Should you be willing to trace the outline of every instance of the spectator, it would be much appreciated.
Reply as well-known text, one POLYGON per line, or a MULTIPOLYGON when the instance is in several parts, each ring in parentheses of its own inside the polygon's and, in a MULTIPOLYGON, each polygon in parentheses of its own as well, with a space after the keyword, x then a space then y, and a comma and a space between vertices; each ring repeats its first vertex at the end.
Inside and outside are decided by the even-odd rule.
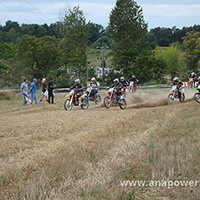
POLYGON ((46 83, 46 78, 43 78, 42 80, 42 84, 43 88, 42 91, 43 93, 41 98, 40 101, 42 101, 45 96, 47 102, 48 100, 47 99, 48 93, 46 83))
POLYGON ((23 80, 25 81, 21 84, 20 88, 20 92, 24 97, 23 105, 25 106, 27 102, 26 99, 26 98, 30 98, 28 96, 28 80, 26 79, 23 80))
POLYGON ((31 105, 33 102, 34 99, 35 101, 35 103, 38 104, 36 93, 36 85, 37 79, 34 78, 32 83, 31 84, 29 93, 31 93, 31 103, 32 101, 31 105))
POLYGON ((54 99, 53 90, 56 86, 53 84, 54 78, 52 77, 49 82, 48 85, 48 96, 49 94, 48 99, 49 104, 50 102, 50 97, 51 99, 51 104, 54 104, 54 99))

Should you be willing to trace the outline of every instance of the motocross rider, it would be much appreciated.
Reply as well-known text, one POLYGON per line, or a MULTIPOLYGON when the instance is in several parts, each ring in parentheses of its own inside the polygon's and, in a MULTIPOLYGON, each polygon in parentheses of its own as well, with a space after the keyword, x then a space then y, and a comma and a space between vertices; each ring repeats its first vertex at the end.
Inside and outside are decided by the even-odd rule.
POLYGON ((114 79, 114 84, 110 86, 110 88, 114 88, 115 93, 116 92, 118 98, 121 94, 121 90, 123 87, 122 83, 118 81, 120 80, 117 78, 114 79))
POLYGON ((128 79, 129 84, 130 82, 134 82, 132 83, 134 84, 139 82, 138 79, 136 79, 135 75, 132 75, 132 77, 128 79))
POLYGON ((193 72, 186 78, 190 80, 191 77, 193 79, 194 87, 195 85, 195 79, 197 78, 197 74, 194 72, 193 72))
POLYGON ((181 88, 183 84, 183 82, 182 81, 177 78, 179 77, 175 77, 173 80, 173 85, 174 85, 178 86, 176 87, 178 91, 178 95, 180 98, 181 94, 181 88))
POLYGON ((178 77, 174 77, 173 81, 173 85, 178 85, 179 80, 178 77))
POLYGON ((91 81, 89 85, 91 88, 92 86, 91 96, 95 97, 95 95, 98 91, 98 89, 100 86, 100 85, 96 80, 94 76, 91 80, 91 81))
POLYGON ((80 82, 80 79, 76 79, 75 82, 75 84, 74 85, 70 87, 70 90, 74 89, 75 95, 76 93, 78 100, 80 97, 83 93, 83 86, 80 82))
POLYGON ((120 82, 123 86, 125 88, 129 85, 127 81, 126 81, 124 77, 121 77, 120 80, 120 82))

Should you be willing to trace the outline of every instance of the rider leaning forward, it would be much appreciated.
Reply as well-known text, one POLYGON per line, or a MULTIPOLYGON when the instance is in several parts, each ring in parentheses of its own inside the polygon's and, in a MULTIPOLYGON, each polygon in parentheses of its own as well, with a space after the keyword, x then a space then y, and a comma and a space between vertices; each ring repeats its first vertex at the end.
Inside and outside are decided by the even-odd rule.
POLYGON ((181 88, 183 84, 183 82, 182 81, 177 78, 179 77, 175 77, 173 80, 173 85, 176 85, 177 87, 178 92, 178 96, 182 95, 181 94, 181 88))
POLYGON ((118 96, 120 96, 122 93, 121 88, 122 90, 123 86, 121 82, 120 83, 118 78, 115 78, 114 80, 114 84, 109 87, 112 88, 113 88, 117 95, 118 96))
POLYGON ((74 85, 70 87, 70 90, 74 89, 74 91, 78 98, 83 94, 83 86, 80 82, 80 79, 76 79, 75 82, 75 84, 74 85))

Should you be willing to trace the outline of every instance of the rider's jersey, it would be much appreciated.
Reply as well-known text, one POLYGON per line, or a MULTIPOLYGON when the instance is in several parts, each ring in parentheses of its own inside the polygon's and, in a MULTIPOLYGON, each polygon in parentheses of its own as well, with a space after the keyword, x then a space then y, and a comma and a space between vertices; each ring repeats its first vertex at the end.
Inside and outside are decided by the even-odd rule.
POLYGON ((129 78, 128 82, 131 83, 129 82, 134 82, 135 83, 139 82, 138 79, 131 77, 132 78, 129 78))
POLYGON ((116 89, 118 91, 119 89, 120 91, 123 86, 121 82, 118 82, 116 85, 115 83, 110 87, 116 89))
POLYGON ((125 79, 124 81, 120 81, 120 83, 121 83, 123 87, 127 87, 129 85, 127 81, 125 79))
POLYGON ((74 85, 69 88, 71 89, 75 89, 75 92, 79 92, 83 90, 83 85, 80 83, 75 83, 74 85))
POLYGON ((190 78, 194 78, 193 79, 197 77, 197 74, 193 72, 194 73, 192 73, 188 76, 188 80, 190 78))
POLYGON ((96 80, 95 82, 91 82, 90 85, 92 88, 93 89, 97 89, 99 85, 99 84, 96 80))

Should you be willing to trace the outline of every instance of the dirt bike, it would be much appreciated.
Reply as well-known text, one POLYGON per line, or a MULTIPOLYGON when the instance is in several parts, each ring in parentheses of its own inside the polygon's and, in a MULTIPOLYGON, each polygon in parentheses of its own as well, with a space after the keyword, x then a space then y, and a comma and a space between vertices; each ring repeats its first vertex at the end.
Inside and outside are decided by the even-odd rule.
POLYGON ((127 105, 126 100, 124 98, 125 96, 123 92, 119 97, 117 94, 114 88, 110 88, 108 91, 108 95, 104 98, 104 105, 107 109, 110 108, 111 104, 111 103, 118 104, 121 109, 126 109, 127 105))
POLYGON ((98 92, 94 95, 92 92, 92 87, 91 86, 87 88, 87 90, 86 95, 87 93, 88 100, 93 101, 97 104, 101 102, 101 97, 100 92, 98 92))
POLYGON ((183 102, 185 99, 184 89, 181 87, 180 87, 178 92, 177 85, 173 85, 171 91, 171 92, 168 96, 168 98, 172 100, 177 99, 179 99, 180 102, 183 102), (180 95, 177 93, 180 92, 180 95))
POLYGON ((197 103, 200 103, 200 83, 197 88, 193 89, 198 91, 194 94, 194 97, 197 103))
POLYGON ((133 83, 135 82, 131 81, 129 87, 129 91, 131 92, 135 92, 137 88, 137 82, 133 83))
POLYGON ((87 95, 84 94, 80 96, 80 101, 78 97, 78 96, 75 92, 75 90, 71 90, 66 96, 67 99, 65 100, 64 105, 65 110, 69 111, 71 110, 73 105, 75 106, 79 106, 80 105, 82 109, 87 109, 89 105, 88 104, 88 100, 87 95))

